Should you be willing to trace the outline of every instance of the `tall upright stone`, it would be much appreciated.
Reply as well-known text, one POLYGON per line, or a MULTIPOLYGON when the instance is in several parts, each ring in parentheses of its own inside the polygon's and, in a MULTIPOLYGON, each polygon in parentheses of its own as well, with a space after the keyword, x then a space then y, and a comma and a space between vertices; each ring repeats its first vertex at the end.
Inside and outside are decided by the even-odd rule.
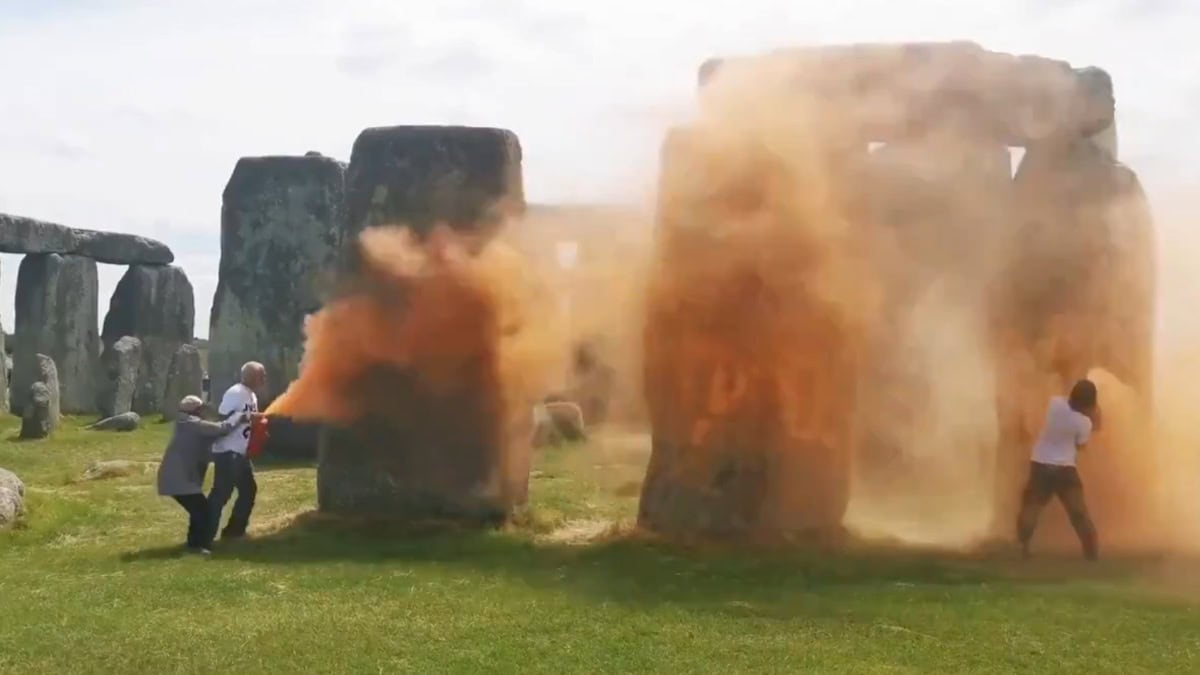
POLYGON ((5 334, 2 321, 0 321, 0 413, 5 413, 9 411, 9 375, 6 361, 5 334))
POLYGON ((133 403, 133 411, 143 415, 160 412, 172 357, 181 345, 190 343, 194 336, 194 296, 193 287, 182 269, 175 266, 155 266, 133 265, 128 268, 113 293, 101 336, 106 351, 123 337, 134 336, 141 342, 142 356, 133 403))
MULTIPOLYGON (((1091 138, 1069 135, 1029 148, 1015 177, 1019 219, 1003 285, 1006 292, 997 308, 998 325, 1006 327, 999 354, 1010 362, 1027 364, 998 390, 997 400, 1025 403, 1025 415, 1019 405, 1003 410, 997 473, 997 530, 1013 521, 1030 444, 1035 438, 1046 397, 1065 394, 1075 380, 1087 376, 1094 369, 1102 369, 1128 389, 1127 409, 1105 411, 1106 430, 1092 444, 1099 446, 1079 468, 1093 502, 1093 515, 1109 542, 1140 540, 1164 524, 1145 493, 1160 457, 1144 443, 1152 410, 1156 303, 1156 247, 1154 225, 1144 192, 1135 173, 1112 157, 1113 148, 1100 146, 1091 138), (1120 413, 1127 419, 1124 430, 1114 421, 1120 413)), ((1116 398, 1116 391, 1100 387, 1101 405, 1116 398)), ((1072 546, 1071 537, 1059 526, 1059 542, 1072 546)), ((1049 538, 1055 528, 1046 526, 1041 532, 1049 538)))
MULTIPOLYGON (((406 225, 421 235, 443 222, 461 232, 471 231, 486 241, 503 223, 503 214, 524 211, 524 199, 520 144, 515 134, 504 129, 442 126, 401 126, 366 129, 356 139, 346 177, 346 221, 344 239, 350 245, 363 229, 380 225, 406 225)), ((343 249, 349 254, 348 265, 354 268, 356 247, 351 245, 343 249)))
POLYGON ((165 392, 161 404, 161 411, 165 420, 173 420, 178 410, 178 404, 185 396, 192 395, 201 397, 203 374, 199 349, 191 344, 184 344, 178 348, 171 361, 166 382, 165 392))
POLYGON ((112 417, 132 411, 142 363, 142 343, 137 337, 125 336, 108 346, 101 355, 97 405, 102 418, 112 417))
POLYGON ((237 381, 240 365, 251 360, 263 363, 268 373, 267 389, 259 402, 264 408, 296 378, 304 344, 303 328, 305 316, 320 307, 322 290, 337 258, 343 224, 344 164, 312 152, 302 157, 251 157, 239 159, 223 193, 220 272, 210 316, 209 371, 214 397, 237 381))
POLYGON ((14 365, 11 406, 14 413, 21 414, 37 369, 37 354, 44 354, 53 359, 57 367, 62 410, 67 413, 90 413, 96 410, 96 376, 100 347, 97 333, 98 289, 96 262, 92 259, 69 255, 39 254, 26 256, 20 265, 17 284, 14 365))
POLYGON ((36 354, 33 375, 34 380, 28 387, 26 400, 23 405, 22 422, 20 437, 24 439, 38 439, 48 437, 58 425, 61 417, 60 398, 60 383, 54 361, 44 354, 36 354))
MULTIPOLYGON (((323 512, 380 515, 399 519, 445 517, 471 521, 499 521, 527 498, 529 434, 511 434, 510 418, 530 421, 529 409, 513 401, 510 410, 497 409, 493 402, 499 400, 494 355, 480 353, 480 360, 449 393, 434 393, 423 387, 413 373, 378 367, 361 384, 368 407, 363 418, 348 427, 325 427, 319 440, 318 505, 323 512)), ((402 224, 423 236, 438 222, 475 235, 483 243, 497 230, 506 214, 524 209, 520 145, 515 135, 502 129, 443 127, 396 127, 365 130, 355 142, 346 182, 346 255, 342 271, 345 281, 366 275, 356 244, 356 234, 372 226, 402 224)))

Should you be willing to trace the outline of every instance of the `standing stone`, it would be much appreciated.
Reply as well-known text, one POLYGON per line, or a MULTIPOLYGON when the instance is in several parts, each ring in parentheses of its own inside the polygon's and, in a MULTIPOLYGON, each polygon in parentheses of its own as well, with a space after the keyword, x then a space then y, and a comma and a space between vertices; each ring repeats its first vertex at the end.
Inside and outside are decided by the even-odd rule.
POLYGON ((104 417, 111 417, 131 411, 142 359, 142 345, 139 339, 126 335, 104 350, 101 356, 101 371, 98 401, 99 412, 104 417))
POLYGON ((12 411, 22 415, 31 383, 35 381, 38 367, 37 354, 44 354, 53 359, 58 371, 63 412, 75 414, 95 412, 96 406, 96 377, 100 351, 97 333, 98 285, 95 260, 69 255, 27 255, 20 264, 17 287, 12 411))
MULTIPOLYGON (((355 141, 346 175, 346 213, 345 242, 352 245, 361 230, 378 225, 406 225, 422 236, 436 225, 444 223, 459 231, 479 233, 484 241, 502 225, 504 216, 524 210, 521 146, 515 134, 505 129, 443 126, 400 126, 366 129, 355 141)), ((356 247, 348 248, 350 267, 355 265, 356 247)))
MULTIPOLYGON (((777 194, 766 188, 779 178, 768 162, 756 163, 752 154, 735 170, 726 163, 725 140, 696 127, 672 130, 664 143, 657 225, 656 273, 649 278, 643 334, 643 385, 652 428, 652 451, 639 503, 638 526, 668 537, 775 538, 800 533, 837 534, 849 500, 852 436, 859 365, 857 356, 863 330, 856 318, 812 296, 812 267, 798 263, 809 244, 792 218, 829 217, 832 202, 807 213, 784 209, 777 194), (729 226, 751 213, 764 215, 749 229, 729 226)), ((830 245, 828 265, 866 285, 871 281, 868 270, 853 263, 855 251, 841 251, 830 245)), ((863 297, 843 297, 847 306, 870 306, 863 297)))
POLYGON ((183 270, 175 266, 135 266, 128 267, 113 293, 101 336, 106 349, 124 336, 138 337, 142 345, 142 356, 133 403, 133 411, 143 415, 160 412, 171 360, 179 347, 193 340, 194 318, 194 292, 191 284, 183 270))
POLYGON ((212 395, 217 398, 238 379, 240 365, 248 361, 263 362, 268 374, 267 390, 261 394, 260 407, 264 408, 297 377, 304 341, 303 327, 305 316, 319 308, 321 291, 336 260, 343 224, 344 165, 333 159, 314 154, 302 157, 256 157, 239 159, 223 193, 220 271, 210 317, 209 368, 212 395))
POLYGON ((171 420, 177 416, 179 402, 187 395, 202 396, 203 374, 199 350, 193 344, 186 344, 179 347, 172 359, 168 373, 161 409, 164 419, 171 420))
MULTIPOLYGON (((508 402, 510 410, 497 409, 498 388, 496 364, 483 354, 464 371, 463 380, 449 392, 435 393, 424 388, 411 373, 388 368, 376 368, 359 387, 366 415, 348 427, 324 427, 319 441, 318 504, 320 511, 408 519, 447 517, 470 522, 496 522, 527 500, 531 421, 525 402, 508 402)), ((365 130, 355 142, 346 180, 346 237, 349 245, 364 228, 403 223, 422 236, 438 223, 479 235, 479 242, 487 240, 508 213, 523 210, 520 145, 514 133, 499 129, 444 127, 397 127, 365 130)), ((366 271, 360 267, 357 246, 347 246, 343 280, 353 281, 366 271)))
POLYGON ((26 403, 23 410, 20 437, 24 439, 39 439, 47 437, 57 426, 61 418, 60 399, 60 388, 56 365, 53 360, 43 354, 36 354, 35 380, 29 387, 26 403))
POLYGON ((0 413, 5 413, 9 411, 9 388, 8 384, 9 380, 5 344, 5 334, 2 321, 0 321, 0 413))
MULTIPOLYGON (((1156 302, 1155 226, 1137 175, 1089 138, 1067 137, 1029 148, 1014 179, 1020 216, 1005 277, 999 287, 1006 291, 997 307, 997 325, 1003 328, 998 357, 1012 363, 1024 363, 1024 377, 1006 378, 997 393, 998 402, 1013 401, 1001 414, 1001 441, 997 456, 996 531, 1010 526, 1019 507, 1019 493, 1027 472, 1028 447, 1035 439, 1048 395, 1065 395, 1075 380, 1101 368, 1128 388, 1128 409, 1105 409, 1106 430, 1092 441, 1097 447, 1079 467, 1096 523, 1100 523, 1105 541, 1133 541, 1163 524, 1135 476, 1151 475, 1162 458, 1144 444, 1152 409, 1156 302), (1121 433, 1115 418, 1124 413, 1133 432, 1121 433), (1021 403, 1031 411, 1022 416, 1021 403)), ((1059 545, 1074 546, 1073 536, 1056 513, 1038 531, 1037 537, 1055 540, 1059 545)), ((1100 386, 1101 406, 1113 401, 1114 391, 1100 386)))

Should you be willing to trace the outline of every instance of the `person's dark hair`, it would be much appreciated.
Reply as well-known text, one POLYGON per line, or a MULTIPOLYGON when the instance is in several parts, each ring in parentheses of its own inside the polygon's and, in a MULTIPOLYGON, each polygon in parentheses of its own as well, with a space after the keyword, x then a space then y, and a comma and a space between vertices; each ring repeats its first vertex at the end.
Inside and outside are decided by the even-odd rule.
POLYGON ((1094 383, 1087 379, 1081 379, 1075 383, 1070 392, 1068 399, 1069 406, 1077 412, 1085 414, 1089 412, 1096 406, 1098 399, 1098 394, 1097 389, 1094 383))

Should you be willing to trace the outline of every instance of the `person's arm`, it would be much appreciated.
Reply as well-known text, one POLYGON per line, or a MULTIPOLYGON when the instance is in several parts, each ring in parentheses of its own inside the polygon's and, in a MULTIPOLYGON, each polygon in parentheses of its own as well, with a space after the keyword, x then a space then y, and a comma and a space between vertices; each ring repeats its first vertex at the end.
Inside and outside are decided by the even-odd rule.
POLYGON ((199 419, 192 419, 182 420, 177 423, 186 430, 202 438, 218 438, 227 434, 245 420, 245 415, 241 413, 234 413, 221 422, 211 422, 199 419))
POLYGON ((1078 450, 1084 449, 1090 439, 1093 428, 1090 416, 1085 416, 1079 425, 1076 434, 1076 446, 1078 450))

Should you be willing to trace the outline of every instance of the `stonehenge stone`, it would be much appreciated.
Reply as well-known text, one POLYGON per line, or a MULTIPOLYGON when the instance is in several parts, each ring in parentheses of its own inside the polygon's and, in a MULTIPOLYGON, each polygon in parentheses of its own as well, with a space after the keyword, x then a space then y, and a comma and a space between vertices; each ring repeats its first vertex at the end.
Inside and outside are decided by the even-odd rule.
POLYGON ((41 382, 34 382, 30 387, 22 418, 22 424, 19 435, 23 439, 40 439, 48 437, 57 425, 57 420, 52 408, 53 396, 50 388, 41 382))
POLYGON ((906 135, 912 123, 936 122, 945 109, 960 109, 989 127, 1000 141, 1010 146, 1026 146, 1067 130, 1089 136, 1111 125, 1114 116, 1109 76, 1098 68, 1072 69, 1068 63, 1042 57, 991 52, 971 42, 938 43, 866 44, 837 45, 780 50, 763 55, 729 59, 709 59, 698 69, 701 88, 713 87, 726 74, 751 73, 754 78, 767 73, 791 84, 798 92, 815 93, 845 114, 841 122, 858 130, 864 140, 889 141, 906 135))
MULTIPOLYGON (((505 217, 524 210, 521 147, 515 134, 508 130, 492 128, 443 126, 400 126, 366 129, 356 139, 346 177, 346 227, 343 235, 347 244, 353 244, 359 232, 368 227, 383 225, 406 225, 419 235, 427 234, 437 223, 445 223, 456 230, 474 232, 486 239, 496 232, 505 217)), ((346 265, 355 266, 357 248, 351 245, 347 250, 346 265)))
MULTIPOLYGON (((1067 137, 1029 148, 1014 179, 1019 217, 1001 287, 1006 291, 996 304, 995 328, 998 358, 1025 368, 1009 368, 998 384, 997 397, 1002 435, 997 460, 996 531, 1012 526, 1027 468, 1028 448, 1036 436, 1047 396, 1066 394, 1073 382, 1099 367, 1129 389, 1129 410, 1124 410, 1137 441, 1112 431, 1097 436, 1093 444, 1101 446, 1079 468, 1090 493, 1093 517, 1101 525, 1106 541, 1136 538, 1160 525, 1149 501, 1138 497, 1146 487, 1132 476, 1146 475, 1158 458, 1139 442, 1147 436, 1153 391, 1153 358, 1156 286, 1155 230, 1146 198, 1136 175, 1089 139, 1067 137)), ((1038 529, 1047 538, 1057 528, 1060 545, 1073 545, 1066 527, 1038 529)), ((1115 393, 1101 386, 1101 404, 1115 393)))
POLYGON ((168 264, 174 261, 174 255, 166 245, 158 241, 134 235, 78 229, 19 216, 0 214, 0 252, 8 253, 76 255, 111 264, 168 264))
POLYGON ((287 417, 272 415, 269 419, 268 428, 269 434, 263 450, 264 456, 275 459, 298 461, 309 461, 317 459, 321 424, 312 422, 301 422, 287 417))
POLYGON ((0 530, 10 527, 24 514, 24 507, 25 487, 22 481, 13 473, 0 467, 0 530))
POLYGON ((125 412, 123 413, 100 420, 86 427, 87 430, 101 431, 129 432, 138 429, 141 423, 141 418, 136 412, 125 412))
POLYGON ((97 404, 100 414, 106 418, 132 411, 134 395, 137 388, 142 360, 142 343, 137 337, 125 336, 106 348, 101 355, 101 371, 97 404))
MULTIPOLYGON (((321 428, 318 451, 318 509, 328 513, 382 516, 397 519, 447 518, 478 523, 498 522, 527 500, 531 423, 528 406, 502 400, 493 344, 463 369, 460 381, 447 392, 429 391, 412 372, 379 366, 355 388, 364 413, 355 423, 321 428)), ((502 129, 447 127, 390 127, 365 130, 355 142, 346 177, 345 247, 340 282, 380 283, 358 256, 357 234, 369 227, 403 223, 422 236, 439 223, 477 236, 480 244, 494 234, 507 215, 524 210, 520 146, 515 134, 502 129)), ((480 336, 484 343, 496 337, 480 336)))
POLYGON ((0 467, 0 489, 7 489, 21 497, 25 497, 25 485, 17 475, 11 471, 0 467))
POLYGON ((168 372, 161 409, 164 419, 171 420, 175 418, 179 409, 179 402, 187 395, 201 396, 203 376, 199 349, 191 344, 184 344, 179 347, 172 358, 168 372))
POLYGON ((261 394, 260 405, 263 409, 296 378, 304 346, 303 319, 321 306, 321 294, 330 279, 325 278, 336 263, 343 225, 344 165, 334 159, 314 154, 301 157, 278 156, 239 159, 223 192, 220 272, 210 317, 209 371, 213 396, 218 396, 237 381, 240 365, 251 360, 263 363, 268 373, 267 391, 261 394))
POLYGON ((79 478, 84 481, 90 481, 103 480, 126 477, 141 473, 145 473, 152 463, 124 460, 107 460, 90 463, 79 478))
POLYGON ((0 413, 5 413, 9 411, 9 383, 8 360, 5 349, 5 335, 2 324, 0 324, 0 413))
POLYGON ((98 290, 96 263, 93 259, 69 255, 47 254, 25 256, 20 265, 17 283, 12 412, 22 415, 31 383, 37 379, 39 353, 54 359, 61 389, 61 408, 65 413, 78 414, 94 412, 96 408, 96 379, 100 350, 97 332, 98 290))
POLYGON ((133 411, 143 415, 160 412, 171 360, 181 345, 190 343, 194 335, 194 296, 193 287, 182 269, 175 266, 153 266, 135 265, 129 267, 114 290, 101 335, 106 350, 121 338, 128 336, 136 337, 141 343, 141 360, 132 407, 133 411))
POLYGON ((490 407, 487 369, 475 371, 481 378, 440 396, 424 390, 413 375, 381 367, 361 383, 361 400, 371 406, 364 417, 352 425, 323 425, 318 446, 317 497, 319 511, 333 514, 366 516, 415 521, 447 519, 482 525, 502 523, 514 508, 527 500, 529 423, 522 428, 507 425, 490 407))
MULTIPOLYGON (((808 296, 810 266, 796 263, 805 245, 792 219, 765 217, 759 228, 729 228, 726 223, 746 217, 748 208, 766 215, 785 206, 768 200, 785 198, 784 193, 765 192, 773 177, 764 162, 724 163, 727 139, 706 135, 702 127, 671 130, 663 149, 658 217, 658 260, 647 291, 643 349, 643 384, 652 427, 652 452, 639 504, 638 526, 669 537, 774 538, 803 533, 835 534, 849 501, 851 424, 854 416, 859 331, 836 310, 808 296)), ((812 213, 793 208, 789 215, 822 219, 830 215, 823 207, 812 213)), ((832 264, 842 264, 853 258, 831 252, 832 264)), ((847 307, 859 304, 847 295, 847 307)), ((846 269, 855 278, 860 270, 846 269)))

